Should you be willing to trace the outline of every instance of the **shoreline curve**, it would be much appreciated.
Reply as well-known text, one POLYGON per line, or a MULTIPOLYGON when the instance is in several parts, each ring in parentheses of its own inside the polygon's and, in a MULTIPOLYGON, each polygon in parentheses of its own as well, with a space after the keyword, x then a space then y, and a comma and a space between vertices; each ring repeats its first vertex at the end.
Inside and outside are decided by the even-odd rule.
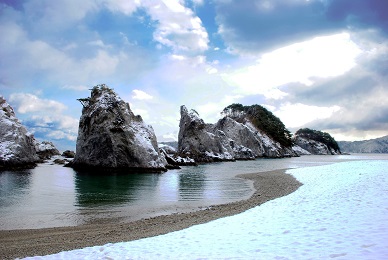
POLYGON ((286 173, 286 169, 272 171, 237 175, 237 177, 247 179, 253 181, 254 193, 250 198, 230 203, 211 206, 203 209, 186 213, 175 213, 168 215, 164 215, 128 222, 122 222, 118 219, 113 219, 108 223, 98 223, 67 227, 61 227, 38 229, 8 230, 0 230, 0 255, 2 259, 10 259, 21 258, 29 256, 39 256, 58 253, 62 251, 68 251, 88 247, 120 242, 137 240, 143 238, 161 235, 180 230, 196 225, 206 223, 221 218, 238 214, 262 204, 270 200, 285 196, 297 190, 302 184, 291 175, 286 173))

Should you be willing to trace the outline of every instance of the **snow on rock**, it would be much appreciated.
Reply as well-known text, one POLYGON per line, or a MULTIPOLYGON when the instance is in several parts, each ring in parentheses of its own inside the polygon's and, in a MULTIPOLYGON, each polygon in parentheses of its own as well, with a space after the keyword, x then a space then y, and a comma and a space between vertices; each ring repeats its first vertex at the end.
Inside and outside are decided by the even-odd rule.
POLYGON ((227 142, 226 136, 217 135, 213 133, 213 126, 204 122, 195 110, 188 111, 185 106, 181 106, 181 112, 180 128, 178 136, 178 153, 183 157, 188 157, 192 158, 197 162, 210 162, 218 160, 222 160, 224 154, 228 151, 226 147, 220 144, 223 142, 227 142))
POLYGON ((166 153, 170 154, 174 154, 176 153, 176 149, 173 147, 169 145, 165 144, 158 144, 159 149, 163 149, 166 153))
POLYGON ((308 151, 297 145, 294 145, 292 148, 294 152, 296 152, 299 156, 304 155, 310 155, 312 154, 308 151))
POLYGON ((301 149, 295 147, 294 149, 298 149, 297 153, 301 155, 305 154, 303 153, 303 149, 311 154, 320 155, 334 155, 339 153, 337 152, 332 149, 331 149, 325 144, 324 143, 298 136, 295 136, 294 139, 295 144, 301 148, 301 149), (302 153, 298 153, 301 152, 302 152, 302 153))
POLYGON ((49 159, 53 156, 56 155, 60 155, 60 153, 52 142, 45 141, 41 142, 35 140, 34 145, 35 145, 35 149, 40 159, 45 160, 45 159, 49 159))
POLYGON ((155 134, 152 127, 145 124, 139 115, 135 116, 130 109, 129 104, 124 102, 115 92, 104 84, 95 86, 92 90, 90 98, 79 99, 84 106, 80 120, 79 127, 79 132, 77 140, 75 157, 70 166, 74 168, 84 168, 95 167, 101 169, 107 169, 126 170, 131 169, 139 171, 164 171, 167 163, 164 157, 159 151, 155 134))
POLYGON ((39 159, 35 149, 35 139, 20 122, 16 117, 13 109, 1 95, 0 98, 0 169, 13 168, 27 168, 34 167, 36 163, 39 159))
POLYGON ((353 161, 321 166, 295 169, 287 171, 304 184, 295 192, 287 196, 276 199, 237 215, 220 219, 164 235, 132 241, 85 248, 42 257, 37 257, 33 259, 334 259, 386 259, 388 254, 388 231, 387 196, 388 176, 386 172, 388 161, 353 161))
POLYGON ((178 137, 178 154, 190 157, 199 162, 225 161, 234 160, 245 160, 254 159, 258 157, 265 157, 278 158, 292 156, 298 156, 292 149, 283 146, 258 129, 247 119, 241 123, 229 117, 225 117, 221 119, 215 124, 207 124, 201 119, 196 111, 192 110, 188 111, 186 107, 182 105, 181 110, 180 130, 178 137))

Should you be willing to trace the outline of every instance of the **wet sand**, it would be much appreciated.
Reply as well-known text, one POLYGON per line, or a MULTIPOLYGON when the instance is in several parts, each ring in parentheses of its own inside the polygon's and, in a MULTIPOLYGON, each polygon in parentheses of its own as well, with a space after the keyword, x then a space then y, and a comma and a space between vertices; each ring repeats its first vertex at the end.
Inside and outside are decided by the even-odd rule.
POLYGON ((149 218, 131 222, 122 222, 122 219, 111 219, 107 222, 101 223, 95 223, 71 227, 65 227, 38 229, 20 230, 12 230, 0 231, 0 259, 12 259, 32 256, 52 254, 86 247, 133 240, 160 235, 179 230, 195 225, 205 223, 216 219, 241 213, 249 209, 262 204, 270 200, 290 194, 299 188, 302 184, 296 180, 292 175, 285 174, 285 170, 277 170, 268 172, 239 175, 238 177, 245 178, 253 181, 255 192, 249 199, 231 203, 211 206, 204 209, 188 213, 177 213, 149 218))

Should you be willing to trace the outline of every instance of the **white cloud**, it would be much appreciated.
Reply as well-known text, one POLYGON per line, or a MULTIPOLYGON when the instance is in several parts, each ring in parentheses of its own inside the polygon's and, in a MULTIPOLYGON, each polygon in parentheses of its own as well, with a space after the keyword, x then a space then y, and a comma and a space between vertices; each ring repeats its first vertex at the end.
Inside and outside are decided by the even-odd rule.
POLYGON ((232 96, 228 95, 226 95, 215 102, 209 102, 205 104, 197 106, 196 109, 200 115, 201 118, 207 123, 214 123, 221 117, 221 113, 224 108, 229 105, 233 103, 235 103, 243 96, 239 95, 232 96))
MULTIPOLYGON (((113 0, 115 1, 103 1, 104 4, 110 11, 121 12, 127 15, 131 15, 139 8, 143 8, 151 16, 152 20, 157 21, 156 29, 153 35, 155 41, 165 46, 172 48, 174 53, 186 53, 195 54, 200 53, 208 49, 208 43, 209 41, 206 29, 204 28, 200 19, 192 10, 184 6, 181 1, 169 0, 156 1, 158 0, 140 1, 113 0)), ((196 4, 200 4, 202 1, 196 1, 196 4)))
POLYGON ((99 50, 96 56, 90 59, 85 60, 83 66, 84 64, 84 71, 89 72, 89 76, 95 75, 96 76, 110 75, 114 73, 121 59, 120 54, 118 55, 111 55, 107 52, 102 50, 99 50))
POLYGON ((176 55, 174 54, 169 57, 173 60, 175 60, 182 61, 187 59, 185 56, 181 55, 176 55))
POLYGON ((46 81, 52 80, 57 83, 65 85, 74 85, 80 82, 88 82, 92 79, 106 77, 115 73, 120 63, 127 68, 138 68, 141 60, 122 52, 113 54, 101 49, 96 51, 95 54, 87 58, 83 58, 73 57, 64 51, 41 40, 30 40, 26 32, 18 25, 14 23, 10 23, 5 26, 0 27, 0 34, 7 35, 7 37, 0 38, 0 44, 2 47, 0 50, 0 55, 7 66, 0 64, 0 77, 16 85, 21 84, 25 84, 20 75, 24 75, 26 78, 33 77, 37 74, 44 74, 46 81), (21 57, 16 59, 13 57, 21 57))
POLYGON ((97 1, 91 0, 85 0, 81 1, 75 0, 57 1, 53 1, 37 0, 35 1, 26 1, 23 5, 24 10, 26 14, 26 19, 30 20, 30 22, 34 23, 35 28, 39 28, 41 30, 49 31, 60 30, 67 28, 72 28, 74 24, 82 19, 86 16, 88 12, 98 9, 97 1))
POLYGON ((274 111, 274 114, 279 117, 286 127, 294 128, 301 127, 306 124, 315 120, 319 119, 323 119, 331 117, 334 113, 339 111, 342 107, 336 106, 326 107, 312 106, 299 103, 293 104, 288 103, 281 106, 278 110, 274 111))
POLYGON ((68 133, 61 130, 53 130, 55 131, 51 131, 46 135, 49 137, 55 140, 66 139, 72 141, 76 141, 77 139, 77 135, 75 135, 72 133, 68 133))
POLYGON ((386 130, 360 130, 355 128, 350 130, 338 129, 322 130, 328 132, 334 137, 336 141, 349 141, 368 140, 377 138, 388 135, 386 130))
POLYGON ((158 141, 178 141, 178 133, 176 132, 172 132, 174 133, 167 133, 158 138, 158 141))
POLYGON ((153 20, 158 21, 157 27, 154 33, 154 40, 168 47, 172 48, 174 53, 181 53, 181 52, 193 54, 200 53, 208 49, 208 43, 209 41, 207 31, 202 25, 202 23, 199 17, 195 16, 194 12, 177 1, 164 0, 163 3, 156 1, 151 1, 143 3, 143 7, 146 8, 153 20))
POLYGON ((104 48, 106 47, 103 41, 101 40, 95 40, 91 41, 87 43, 88 45, 95 46, 99 47, 104 48))
POLYGON ((33 123, 33 131, 46 133, 48 128, 51 132, 45 136, 55 139, 62 139, 64 138, 72 141, 76 140, 78 133, 78 128, 79 120, 63 114, 67 108, 64 104, 53 100, 46 99, 42 99, 34 95, 26 93, 16 93, 10 95, 9 101, 19 114, 24 114, 24 118, 33 123))
POLYGON ((153 99, 153 96, 150 95, 143 91, 135 89, 135 90, 131 91, 133 92, 133 94, 132 98, 138 100, 149 100, 153 99))
POLYGON ((36 112, 42 112, 59 113, 66 109, 65 105, 59 102, 52 100, 45 99, 41 99, 35 95, 24 93, 17 93, 15 94, 11 94, 9 100, 13 105, 13 106, 17 107, 17 112, 22 114, 36 112))
POLYGON ((175 127, 179 125, 180 116, 179 113, 173 113, 173 115, 162 115, 160 118, 159 124, 175 128, 175 127))
POLYGON ((89 87, 82 85, 65 85, 60 88, 62 89, 74 90, 79 91, 85 91, 89 89, 91 87, 89 87))
POLYGON ((196 5, 200 6, 204 4, 204 0, 193 0, 193 3, 196 5))
POLYGON ((105 0, 103 3, 108 9, 114 12, 121 12, 127 15, 131 15, 134 11, 135 12, 138 7, 141 6, 141 1, 139 0, 134 0, 130 1, 126 0, 105 0))
POLYGON ((148 121, 150 118, 150 116, 147 110, 146 109, 132 108, 132 112, 136 115, 140 115, 144 121, 148 121))
POLYGON ((229 74, 224 74, 224 78, 229 84, 238 87, 237 92, 247 95, 254 94, 261 94, 268 98, 276 99, 280 99, 288 95, 276 88, 288 83, 297 82, 307 85, 313 84, 317 78, 336 77, 348 71, 356 65, 356 58, 361 52, 357 45, 350 40, 349 34, 344 33, 328 36, 315 38, 311 40, 290 45, 265 54, 253 65, 241 68, 229 74))

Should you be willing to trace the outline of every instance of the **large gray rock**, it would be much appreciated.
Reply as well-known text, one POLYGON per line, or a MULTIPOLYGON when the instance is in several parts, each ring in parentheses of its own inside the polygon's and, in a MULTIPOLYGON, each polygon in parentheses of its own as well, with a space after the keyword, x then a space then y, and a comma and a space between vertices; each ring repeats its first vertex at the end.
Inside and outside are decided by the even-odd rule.
POLYGON ((192 110, 188 111, 186 107, 182 105, 181 110, 180 130, 178 137, 178 153, 184 156, 188 156, 199 162, 225 161, 232 160, 248 160, 263 157, 278 158, 288 156, 298 156, 291 148, 284 147, 263 132, 256 128, 248 119, 244 119, 243 122, 239 122, 227 116, 221 119, 215 124, 207 124, 201 119, 196 111, 192 110))
POLYGON ((58 155, 60 155, 60 153, 53 143, 48 141, 44 141, 40 142, 39 141, 35 141, 34 146, 35 144, 35 149, 40 159, 44 160, 49 159, 53 156, 58 155))
POLYGON ((215 134, 213 125, 209 124, 205 124, 196 111, 192 110, 189 112, 185 106, 182 106, 180 111, 181 115, 178 138, 178 152, 183 155, 187 155, 199 162, 208 162, 222 160, 234 160, 233 156, 229 153, 228 148, 224 145, 228 141, 226 136, 219 133, 215 134))
POLYGON ((76 152, 74 160, 71 165, 74 168, 87 168, 94 167, 98 169, 111 169, 124 170, 147 171, 164 171, 167 163, 164 157, 159 151, 155 134, 151 126, 145 124, 140 116, 135 116, 132 112, 128 104, 118 97, 114 91, 103 84, 95 86, 92 90, 90 98, 80 99, 84 107, 82 113, 79 124, 79 130, 76 147, 76 152))
POLYGON ((307 154, 322 155, 332 155, 341 154, 340 152, 328 147, 327 145, 321 142, 303 137, 299 136, 295 136, 294 138, 294 142, 296 146, 299 146, 303 150, 299 149, 298 153, 301 155, 307 154), (306 150, 309 153, 305 153, 306 150))
POLYGON ((27 130, 16 117, 13 109, 6 101, 3 96, 0 96, 0 169, 33 168, 39 160, 35 148, 35 139, 33 135, 27 131, 27 130))

